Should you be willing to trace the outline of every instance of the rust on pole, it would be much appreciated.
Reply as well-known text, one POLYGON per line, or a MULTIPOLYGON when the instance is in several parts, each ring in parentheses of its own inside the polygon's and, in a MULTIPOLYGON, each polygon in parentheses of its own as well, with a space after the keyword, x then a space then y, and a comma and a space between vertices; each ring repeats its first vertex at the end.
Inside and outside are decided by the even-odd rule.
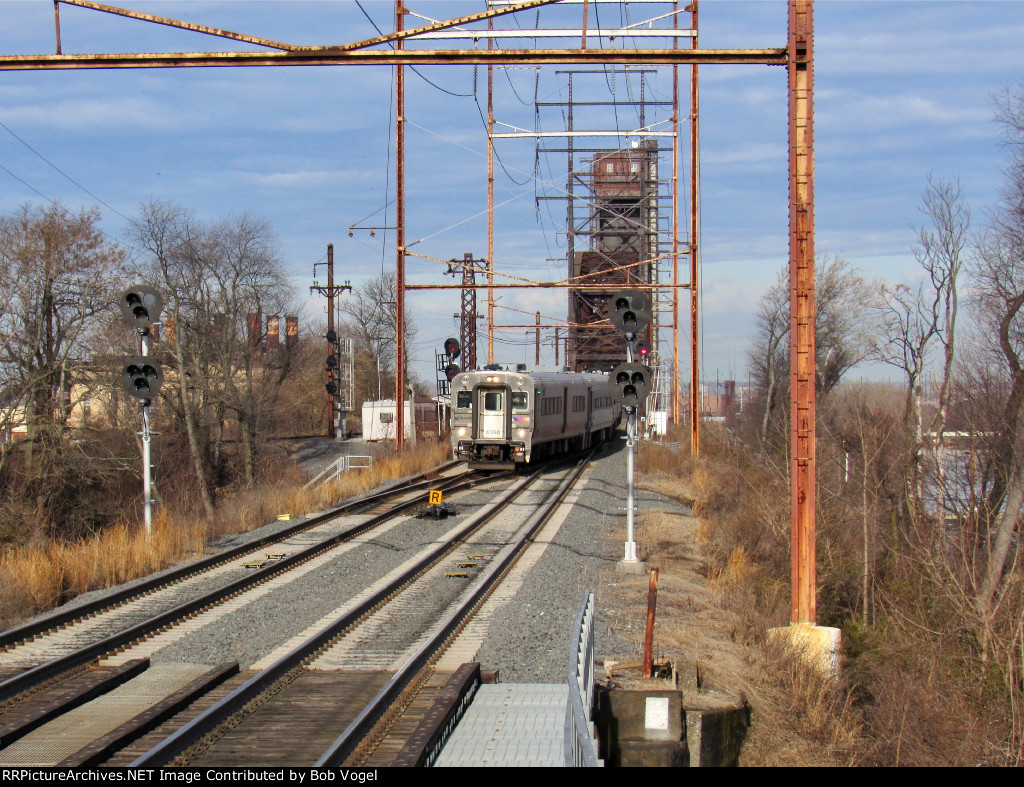
MULTIPOLYGON (((699 96, 698 65, 691 63, 690 84, 690 234, 689 242, 691 318, 690 322, 691 374, 690 399, 691 449, 693 456, 698 456, 700 448, 700 388, 699 345, 699 195, 699 96)), ((693 0, 690 6, 692 27, 697 31, 698 19, 698 9, 697 0, 693 0)), ((698 42, 696 34, 691 43, 694 52, 697 48, 698 42)))
MULTIPOLYGON (((449 20, 432 22, 428 25, 410 29, 396 28, 395 32, 360 41, 327 48, 342 51, 350 51, 393 42, 401 49, 405 40, 426 33, 463 25, 478 21, 488 20, 490 30, 495 17, 550 4, 561 2, 561 0, 524 0, 524 2, 509 5, 449 20)), ((316 49, 320 47, 305 47, 302 49, 316 49)))
POLYGON ((653 637, 656 609, 657 588, 659 572, 658 568, 653 568, 650 573, 647 614, 644 643, 643 660, 643 677, 647 679, 651 678, 653 673, 653 637))
MULTIPOLYGON (((405 221, 404 122, 404 66, 398 63, 395 71, 396 133, 396 330, 395 389, 396 415, 396 447, 399 454, 404 450, 405 438, 405 303, 405 221)), ((401 0, 395 0, 395 30, 400 33, 404 26, 404 8, 401 0)), ((399 51, 405 44, 400 37, 394 44, 399 51)))
POLYGON ((59 0, 54 0, 55 36, 56 34, 56 55, 62 55, 59 8, 59 0))
POLYGON ((70 55, 0 55, 0 71, 191 67, 320 66, 363 65, 531 65, 594 64, 635 65, 716 64, 787 65, 786 49, 782 48, 741 50, 735 49, 688 50, 684 49, 520 49, 370 50, 340 51, 327 47, 314 49, 270 52, 101 53, 70 55))
MULTIPOLYGON (((494 123, 493 90, 493 66, 488 65, 487 70, 487 214, 487 280, 488 284, 487 303, 487 364, 494 363, 494 309, 495 305, 493 288, 494 280, 494 147, 493 143, 494 123)), ((488 39, 488 50, 493 49, 493 39, 488 39)), ((493 22, 489 21, 489 29, 493 27, 493 22)))
MULTIPOLYGON (((672 215, 671 219, 672 235, 671 245, 672 267, 672 282, 675 287, 679 283, 679 174, 681 149, 679 139, 679 83, 678 66, 672 68, 673 82, 673 127, 672 154, 673 158, 672 179, 672 215)), ((671 374, 672 396, 672 423, 677 426, 680 420, 679 373, 679 351, 680 343, 679 320, 679 289, 672 289, 672 296, 672 370, 671 374)))
POLYGON ((286 51, 297 48, 289 44, 219 29, 152 15, 111 6, 85 0, 55 0, 55 7, 58 2, 120 16, 204 34, 286 51))
POLYGON ((813 4, 810 0, 788 0, 789 177, 790 215, 789 271, 790 275, 791 456, 790 465, 792 539, 792 582, 791 623, 816 624, 815 506, 816 502, 815 362, 813 143, 813 4))

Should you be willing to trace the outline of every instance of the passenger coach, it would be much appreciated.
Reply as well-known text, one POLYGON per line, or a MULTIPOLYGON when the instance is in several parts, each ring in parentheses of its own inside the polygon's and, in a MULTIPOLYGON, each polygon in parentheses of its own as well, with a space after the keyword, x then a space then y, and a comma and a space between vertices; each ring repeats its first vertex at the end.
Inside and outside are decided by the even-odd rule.
POLYGON ((512 468, 542 457, 582 450, 609 437, 619 420, 620 408, 611 399, 607 374, 596 372, 587 373, 486 370, 459 373, 451 382, 452 411, 451 434, 454 454, 475 469, 493 469, 512 468))

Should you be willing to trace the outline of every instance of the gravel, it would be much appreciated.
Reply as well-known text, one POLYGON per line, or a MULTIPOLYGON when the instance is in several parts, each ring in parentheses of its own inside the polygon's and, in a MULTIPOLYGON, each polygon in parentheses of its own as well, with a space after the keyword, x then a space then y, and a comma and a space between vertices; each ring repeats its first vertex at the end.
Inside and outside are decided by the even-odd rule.
MULTIPOLYGON (((625 455, 621 441, 604 451, 588 472, 586 487, 544 554, 527 575, 514 600, 497 611, 478 659, 486 666, 499 668, 502 682, 559 683, 566 680, 571 644, 571 630, 585 590, 598 592, 597 653, 620 659, 635 657, 642 620, 625 629, 602 607, 602 577, 615 576, 615 565, 622 557, 623 548, 620 531, 625 529, 625 455)), ((211 664, 236 660, 244 668, 347 601, 491 499, 494 493, 483 488, 449 498, 458 508, 456 519, 410 518, 370 542, 348 552, 155 653, 152 660, 211 664)), ((250 533, 231 537, 223 546, 257 538, 286 526, 275 522, 250 533)), ((664 499, 654 493, 638 490, 637 499, 640 509, 664 504, 664 499)), ((78 598, 72 604, 82 603, 105 592, 101 591, 78 598)), ((506 479, 488 486, 505 489, 511 483, 506 479)))
MULTIPOLYGON (((604 450, 587 475, 588 483, 554 540, 531 571, 513 600, 498 611, 478 658, 485 667, 498 668, 502 683, 562 683, 567 679, 575 618, 581 605, 585 591, 595 591, 597 598, 596 657, 633 658, 637 652, 635 633, 618 629, 602 603, 602 579, 615 576, 615 564, 623 558, 623 542, 615 533, 625 530, 625 451, 615 447, 604 450)), ((636 498, 639 509, 662 505, 664 498, 654 493, 637 489, 636 498)))

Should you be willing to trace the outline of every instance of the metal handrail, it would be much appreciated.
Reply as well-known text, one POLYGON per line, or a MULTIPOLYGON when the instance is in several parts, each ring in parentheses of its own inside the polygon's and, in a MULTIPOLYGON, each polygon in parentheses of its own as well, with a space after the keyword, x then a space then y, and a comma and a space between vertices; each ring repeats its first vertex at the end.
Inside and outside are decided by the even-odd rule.
POLYGON ((323 485, 339 477, 341 473, 354 469, 371 469, 373 465, 373 457, 369 455, 351 455, 345 454, 330 464, 312 479, 305 484, 304 488, 308 488, 319 482, 323 485), (365 462, 356 463, 351 460, 368 460, 365 462))
POLYGON ((603 762, 598 756, 597 740, 593 723, 594 670, 595 595, 587 590, 575 621, 573 642, 574 646, 570 659, 568 681, 569 690, 564 725, 564 762, 566 767, 603 767, 603 762))

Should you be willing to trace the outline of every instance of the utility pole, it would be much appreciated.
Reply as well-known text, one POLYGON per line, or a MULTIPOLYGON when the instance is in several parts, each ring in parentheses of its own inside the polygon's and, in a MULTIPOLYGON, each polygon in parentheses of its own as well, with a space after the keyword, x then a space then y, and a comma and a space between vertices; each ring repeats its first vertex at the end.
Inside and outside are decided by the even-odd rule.
MULTIPOLYGON (((319 263, 314 264, 314 281, 309 292, 327 296, 328 301, 327 314, 327 327, 328 359, 335 357, 334 350, 338 344, 335 323, 335 297, 346 291, 351 292, 352 288, 347 279, 344 285, 334 286, 334 250, 333 243, 328 243, 327 248, 327 287, 319 286, 316 281, 316 268, 319 263)), ((330 392, 333 384, 335 393, 329 393, 328 405, 328 436, 339 438, 345 429, 340 423, 340 410, 337 391, 340 391, 336 366, 327 363, 327 390, 330 392)))
MULTIPOLYGON (((405 419, 405 365, 406 361, 405 330, 405 174, 404 166, 405 148, 405 120, 404 116, 405 98, 404 65, 398 64, 395 68, 396 143, 396 330, 395 389, 396 413, 396 450, 401 454, 405 445, 404 423, 405 419)), ((404 15, 407 11, 403 5, 403 0, 395 0, 395 33, 402 33, 404 29, 404 15)), ((395 43, 396 52, 404 50, 404 39, 400 37, 395 43)))

